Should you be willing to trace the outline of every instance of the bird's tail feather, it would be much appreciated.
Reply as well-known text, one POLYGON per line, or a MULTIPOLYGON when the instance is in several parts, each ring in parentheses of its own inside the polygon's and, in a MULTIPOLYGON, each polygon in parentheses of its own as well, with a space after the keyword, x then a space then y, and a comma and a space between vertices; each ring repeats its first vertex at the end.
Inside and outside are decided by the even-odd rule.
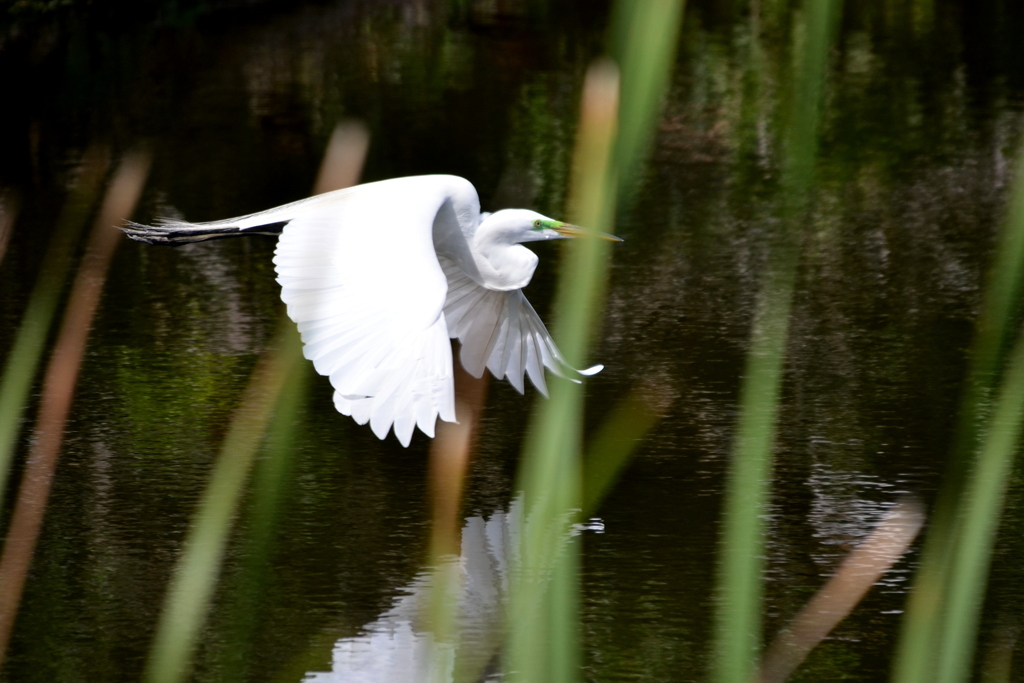
POLYGON ((160 244, 176 246, 200 241, 248 235, 279 235, 289 222, 310 211, 316 211, 345 202, 369 186, 363 185, 318 195, 252 214, 212 222, 198 223, 170 220, 158 220, 156 225, 151 226, 130 222, 120 227, 130 239, 151 244, 160 244))
POLYGON ((119 227, 130 239, 146 243, 175 246, 208 240, 249 235, 278 235, 289 221, 267 222, 262 225, 248 226, 244 227, 223 222, 200 224, 184 222, 166 222, 151 226, 131 222, 119 227))

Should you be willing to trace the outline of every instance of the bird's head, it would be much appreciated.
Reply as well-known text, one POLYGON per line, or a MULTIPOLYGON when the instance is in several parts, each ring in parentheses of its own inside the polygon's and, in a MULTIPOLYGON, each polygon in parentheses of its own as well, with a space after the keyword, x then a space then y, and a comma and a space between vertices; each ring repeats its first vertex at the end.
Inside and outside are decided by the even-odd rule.
POLYGON ((488 216, 481 225, 481 230, 486 230, 499 240, 511 243, 519 243, 579 237, 592 237, 612 241, 623 241, 616 236, 590 230, 549 218, 533 211, 522 209, 504 209, 488 216))

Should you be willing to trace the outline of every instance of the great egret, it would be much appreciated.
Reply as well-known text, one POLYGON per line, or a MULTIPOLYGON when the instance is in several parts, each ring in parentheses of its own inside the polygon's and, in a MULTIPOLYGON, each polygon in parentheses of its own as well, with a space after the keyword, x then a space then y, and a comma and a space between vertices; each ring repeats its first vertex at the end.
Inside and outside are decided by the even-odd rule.
POLYGON ((539 258, 520 243, 589 235, 620 242, 618 237, 587 231, 522 208, 481 214, 477 192, 468 180, 448 174, 390 179, 326 193, 247 216, 205 223, 166 221, 153 226, 130 223, 122 228, 131 239, 149 243, 175 245, 240 235, 280 235, 273 261, 288 313, 302 335, 305 357, 313 361, 316 372, 331 378, 336 409, 363 425, 368 421, 377 437, 384 440, 391 427, 404 447, 409 445, 414 426, 433 438, 436 418, 455 422, 451 337, 461 340, 461 363, 470 374, 480 378, 486 368, 524 393, 524 372, 541 393, 547 394, 543 366, 559 376, 594 375, 602 366, 577 371, 566 362, 538 315, 520 290, 530 282, 539 258))

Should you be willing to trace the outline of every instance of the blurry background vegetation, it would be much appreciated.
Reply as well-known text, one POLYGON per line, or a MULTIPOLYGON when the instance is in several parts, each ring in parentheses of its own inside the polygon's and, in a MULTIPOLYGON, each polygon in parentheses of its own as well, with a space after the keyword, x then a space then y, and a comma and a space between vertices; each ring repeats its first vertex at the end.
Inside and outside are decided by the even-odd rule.
MULTIPOLYGON (((92 1, 0 4, 0 187, 15 189, 22 209, 0 269, 0 353, 8 349, 83 148, 100 139, 119 152, 145 141, 155 161, 138 219, 177 213, 196 221, 243 214, 307 195, 333 126, 345 116, 366 120, 372 136, 364 179, 447 171, 473 180, 487 209, 521 205, 562 217, 583 72, 609 45, 607 4, 578 1, 135 3, 92 1)), ((872 0, 845 3, 827 66, 816 176, 803 226, 782 388, 773 492, 767 518, 765 634, 777 633, 902 492, 933 499, 951 443, 970 340, 1020 141, 1024 87, 1024 7, 1007 1, 872 0)), ((690 0, 655 146, 633 197, 620 210, 604 327, 592 356, 608 368, 588 385, 588 428, 640 378, 650 378, 678 396, 599 511, 606 533, 583 535, 582 566, 584 666, 588 680, 703 680, 710 667, 712 598, 722 496, 753 309, 778 223, 787 84, 792 74, 795 2, 690 0)), ((268 241, 241 239, 170 250, 124 245, 116 257, 87 354, 44 532, 2 680, 136 680, 142 668, 171 566, 253 363, 272 337, 280 309, 268 241)), ((327 382, 319 381, 301 413, 270 578, 256 611, 250 680, 299 680, 305 671, 328 669, 331 643, 375 619, 423 566, 427 533, 425 438, 406 451, 333 413, 327 382)), ((883 680, 889 670, 915 554, 910 554, 797 673, 794 680, 883 680)), ((507 508, 530 405, 507 386, 494 385, 467 487, 466 515, 507 508)), ((989 644, 1015 641, 1024 607, 1023 481, 1019 467, 1013 471, 982 624, 981 661, 989 644)), ((218 681, 231 660, 233 580, 247 558, 236 542, 198 656, 197 679, 218 681)), ((545 314, 559 251, 541 245, 542 264, 528 295, 545 314)))

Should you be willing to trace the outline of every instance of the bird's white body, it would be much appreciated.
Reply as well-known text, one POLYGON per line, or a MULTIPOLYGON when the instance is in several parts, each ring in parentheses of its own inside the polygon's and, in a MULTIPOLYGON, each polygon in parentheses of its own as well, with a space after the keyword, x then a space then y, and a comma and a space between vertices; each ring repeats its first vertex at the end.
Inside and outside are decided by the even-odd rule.
MULTIPOLYGON (((449 338, 460 339, 462 365, 477 378, 488 368, 498 379, 507 378, 519 392, 524 392, 524 374, 545 394, 544 366, 559 375, 572 372, 521 289, 530 282, 539 258, 518 242, 566 237, 546 226, 559 223, 531 211, 516 209, 481 215, 477 193, 471 183, 456 176, 432 175, 392 179, 327 193, 248 216, 203 224, 169 223, 151 229, 140 225, 125 229, 135 239, 158 241, 153 234, 196 235, 257 233, 268 226, 284 224, 273 260, 287 311, 302 335, 305 356, 333 383, 335 407, 361 424, 369 422, 375 434, 383 440, 392 426, 401 444, 409 444, 414 426, 433 437, 436 418, 455 421, 452 355, 449 338)), ((601 369, 597 366, 581 373, 590 374, 601 369)))

